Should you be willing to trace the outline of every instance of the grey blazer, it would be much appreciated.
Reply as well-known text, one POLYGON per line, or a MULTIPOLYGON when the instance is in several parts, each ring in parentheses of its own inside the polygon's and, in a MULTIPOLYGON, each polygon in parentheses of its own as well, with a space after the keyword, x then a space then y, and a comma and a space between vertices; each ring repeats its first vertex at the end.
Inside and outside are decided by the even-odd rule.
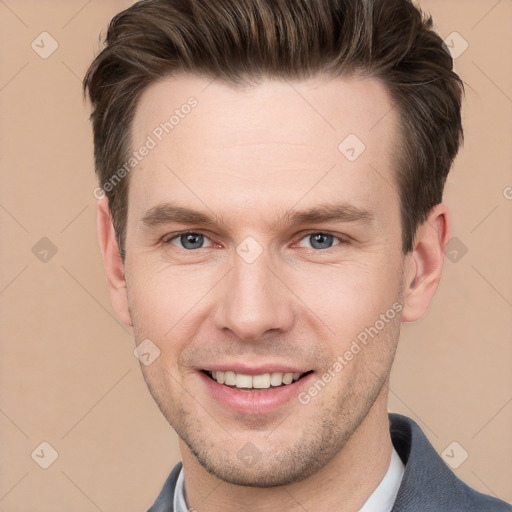
MULTIPOLYGON (((459 479, 455 475, 439 456, 418 425, 411 419, 398 414, 389 414, 390 432, 393 444, 405 465, 405 471, 392 512, 512 512, 512 506, 496 498, 475 491, 459 479)), ((155 502, 147 512, 173 512, 173 499, 175 486, 182 465, 181 461, 172 470, 155 502)))

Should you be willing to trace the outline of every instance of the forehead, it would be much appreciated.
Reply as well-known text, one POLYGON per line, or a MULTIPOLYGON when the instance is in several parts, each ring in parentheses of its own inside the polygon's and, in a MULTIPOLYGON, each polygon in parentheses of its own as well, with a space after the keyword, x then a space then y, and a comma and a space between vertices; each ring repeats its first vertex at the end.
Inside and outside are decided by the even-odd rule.
POLYGON ((130 211, 139 218, 148 208, 165 201, 174 201, 184 205, 213 209, 253 210, 256 215, 269 214, 276 205, 290 207, 301 200, 303 206, 313 205, 320 196, 324 200, 341 200, 365 207, 385 207, 387 201, 398 202, 394 180, 394 154, 396 146, 396 115, 385 86, 374 78, 316 78, 305 81, 266 80, 256 86, 234 88, 218 81, 191 75, 178 75, 155 82, 143 94, 138 105, 132 128, 132 149, 136 152, 145 145, 152 146, 137 164, 130 176, 130 211))

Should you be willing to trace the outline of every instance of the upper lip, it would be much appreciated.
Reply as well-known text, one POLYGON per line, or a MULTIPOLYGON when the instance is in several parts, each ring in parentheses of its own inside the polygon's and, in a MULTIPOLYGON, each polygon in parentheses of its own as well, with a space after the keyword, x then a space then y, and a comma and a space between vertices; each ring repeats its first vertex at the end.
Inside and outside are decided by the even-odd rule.
POLYGON ((258 365, 247 365, 240 363, 216 363, 203 366, 198 370, 213 371, 231 371, 239 374, 252 375, 250 376, 274 373, 298 373, 302 374, 312 370, 310 369, 306 369, 297 366, 293 366, 277 363, 269 363, 258 365))

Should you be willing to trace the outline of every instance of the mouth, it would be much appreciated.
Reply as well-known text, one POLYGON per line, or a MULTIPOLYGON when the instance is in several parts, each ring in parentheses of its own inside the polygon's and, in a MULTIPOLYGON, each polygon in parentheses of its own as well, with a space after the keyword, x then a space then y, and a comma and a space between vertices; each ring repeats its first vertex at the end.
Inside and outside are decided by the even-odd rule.
POLYGON ((302 379, 312 373, 312 370, 304 372, 271 372, 252 375, 226 370, 201 370, 201 372, 214 381, 226 387, 242 391, 267 391, 276 388, 281 388, 286 387, 302 379))
POLYGON ((253 418, 268 414, 272 415, 284 413, 284 409, 294 407, 300 404, 297 398, 300 392, 309 385, 315 378, 315 371, 304 368, 277 363, 255 364, 250 366, 239 362, 212 364, 201 368, 197 368, 197 372, 207 397, 212 399, 224 409, 232 413, 252 416, 253 418))

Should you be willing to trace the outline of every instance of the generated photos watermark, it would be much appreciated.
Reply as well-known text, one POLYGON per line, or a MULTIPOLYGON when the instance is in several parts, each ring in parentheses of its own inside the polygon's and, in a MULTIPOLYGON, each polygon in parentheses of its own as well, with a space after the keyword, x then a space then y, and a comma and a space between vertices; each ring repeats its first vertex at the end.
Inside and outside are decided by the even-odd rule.
POLYGON ((379 315, 379 319, 374 322, 374 324, 360 332, 352 342, 350 346, 342 355, 338 355, 334 363, 305 391, 301 392, 298 396, 298 400, 301 404, 306 405, 325 388, 327 384, 333 380, 367 345, 369 341, 379 334, 391 320, 401 313, 403 307, 401 303, 396 302, 384 313, 379 315))
POLYGON ((107 192, 111 192, 120 181, 124 178, 156 147, 165 137, 175 129, 198 104, 198 101, 193 97, 189 97, 187 101, 178 108, 174 110, 174 113, 166 120, 162 122, 152 130, 151 134, 147 136, 146 140, 138 149, 133 151, 130 157, 108 180, 93 190, 94 197, 99 200, 104 198, 107 192))

